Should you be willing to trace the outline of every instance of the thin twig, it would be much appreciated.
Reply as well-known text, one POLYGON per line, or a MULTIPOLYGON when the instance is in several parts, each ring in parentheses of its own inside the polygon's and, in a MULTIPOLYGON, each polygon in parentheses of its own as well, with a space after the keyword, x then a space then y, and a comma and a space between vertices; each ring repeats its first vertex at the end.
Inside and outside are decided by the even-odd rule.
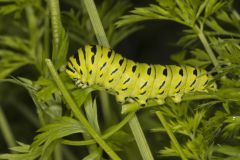
MULTIPOLYGON (((97 10, 97 9, 93 0, 83 0, 85 6, 89 15, 93 28, 94 31, 99 44, 106 47, 110 47, 108 40, 99 16, 97 10)), ((109 124, 113 118, 110 109, 109 98, 106 92, 100 91, 101 106, 102 106, 104 120, 107 125, 109 125, 109 124)))
POLYGON ((215 56, 213 51, 209 44, 209 43, 206 38, 202 30, 197 27, 195 27, 198 33, 198 36, 203 45, 207 52, 214 66, 218 69, 219 66, 216 56, 215 56))
POLYGON ((149 147, 143 132, 137 117, 136 115, 129 121, 129 125, 131 129, 137 144, 143 159, 144 160, 152 160, 154 159, 152 155, 151 151, 149 147))

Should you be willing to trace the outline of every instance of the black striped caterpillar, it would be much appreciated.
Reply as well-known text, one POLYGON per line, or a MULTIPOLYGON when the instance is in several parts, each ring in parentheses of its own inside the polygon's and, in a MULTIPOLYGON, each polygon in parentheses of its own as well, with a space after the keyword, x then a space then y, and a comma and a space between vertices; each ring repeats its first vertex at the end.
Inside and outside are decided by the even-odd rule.
POLYGON ((177 103, 181 101, 183 94, 196 91, 201 91, 205 92, 216 89, 216 83, 209 83, 212 77, 203 69, 187 66, 165 65, 167 66, 159 65, 155 65, 143 63, 137 63, 131 60, 127 59, 116 53, 112 49, 96 45, 87 45, 84 47, 79 49, 77 53, 70 58, 66 67, 66 72, 75 82, 76 86, 83 88, 97 86, 104 89, 108 92, 115 95, 118 102, 122 103, 131 102, 138 102, 142 106, 146 105, 150 99, 158 103, 159 105, 164 103, 166 97, 171 97, 172 100, 177 103))

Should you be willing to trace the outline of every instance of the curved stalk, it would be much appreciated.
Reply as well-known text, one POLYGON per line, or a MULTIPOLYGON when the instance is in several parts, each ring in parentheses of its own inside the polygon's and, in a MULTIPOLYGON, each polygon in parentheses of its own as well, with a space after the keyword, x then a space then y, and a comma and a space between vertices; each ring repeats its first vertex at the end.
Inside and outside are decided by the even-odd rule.
MULTIPOLYGON (((122 121, 110 129, 109 130, 108 132, 102 135, 102 139, 104 139, 104 140, 109 138, 110 137, 124 126, 125 126, 126 122, 127 124, 129 120, 136 114, 133 113, 128 114, 125 118, 124 116, 124 119, 122 121)), ((88 145, 96 143, 96 141, 92 139, 92 140, 77 141, 67 140, 64 139, 61 143, 66 145, 77 146, 88 145)))
POLYGON ((55 50, 56 51, 52 53, 52 57, 53 61, 56 59, 57 55, 55 55, 59 52, 55 52, 59 49, 60 41, 61 27, 63 26, 61 25, 60 10, 59 1, 57 0, 49 0, 48 3, 50 8, 52 29, 53 41, 53 47, 55 50))
POLYGON ((218 69, 219 65, 215 55, 214 54, 213 50, 212 49, 209 44, 209 42, 208 42, 206 37, 205 36, 203 32, 203 30, 199 29, 201 28, 196 27, 195 28, 197 32, 197 34, 200 40, 208 54, 214 66, 218 69))
POLYGON ((89 133, 96 141, 105 151, 112 159, 116 160, 120 160, 119 156, 112 150, 109 146, 98 134, 91 126, 86 119, 81 111, 77 106, 77 105, 73 99, 72 98, 70 94, 67 90, 62 81, 58 75, 50 59, 45 59, 46 63, 52 77, 62 94, 66 101, 76 118, 80 120, 80 122, 84 125, 86 129, 89 133))
POLYGON ((137 144, 143 159, 144 160, 154 160, 153 156, 152 155, 151 151, 148 145, 147 141, 141 128, 140 124, 136 115, 129 121, 129 125, 131 129, 137 144))
POLYGON ((9 148, 10 148, 16 145, 14 137, 12 133, 9 125, 7 120, 1 107, 0 105, 0 128, 4 137, 9 148))
POLYGON ((96 35, 96 37, 98 41, 98 43, 106 47, 110 47, 109 43, 107 38, 102 24, 100 18, 98 14, 97 9, 93 0, 83 0, 85 6, 88 12, 93 28, 96 35))
POLYGON ((182 160, 187 160, 187 159, 182 150, 181 149, 180 145, 177 140, 176 138, 169 127, 168 126, 166 121, 164 117, 160 111, 158 111, 156 112, 157 116, 161 122, 167 133, 173 143, 173 144, 176 148, 178 152, 180 157, 181 157, 182 160))
MULTIPOLYGON (((102 24, 100 18, 98 14, 97 9, 93 0, 83 0, 85 6, 89 15, 92 25, 94 31, 96 35, 97 40, 99 44, 106 47, 110 47, 107 37, 102 24)), ((109 125, 110 125, 111 120, 112 122, 113 117, 111 114, 109 100, 109 98, 106 92, 100 91, 101 106, 102 106, 104 120, 108 126, 109 125)))

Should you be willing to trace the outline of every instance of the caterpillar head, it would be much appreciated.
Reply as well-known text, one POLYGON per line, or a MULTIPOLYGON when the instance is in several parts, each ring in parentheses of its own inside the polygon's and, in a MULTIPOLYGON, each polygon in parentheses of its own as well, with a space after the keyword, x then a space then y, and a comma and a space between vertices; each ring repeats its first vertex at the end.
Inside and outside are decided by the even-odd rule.
POLYGON ((84 86, 82 81, 81 80, 81 76, 80 78, 79 74, 70 62, 69 62, 66 67, 66 72, 69 76, 75 83, 77 86, 83 88, 84 86))

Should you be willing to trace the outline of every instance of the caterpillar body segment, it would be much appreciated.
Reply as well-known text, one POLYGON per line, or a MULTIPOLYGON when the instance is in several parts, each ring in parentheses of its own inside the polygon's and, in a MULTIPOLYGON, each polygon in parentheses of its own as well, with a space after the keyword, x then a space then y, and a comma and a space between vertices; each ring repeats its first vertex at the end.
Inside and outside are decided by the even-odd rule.
POLYGON ((159 65, 154 65, 143 63, 137 63, 131 60, 127 59, 116 53, 112 49, 96 45, 88 45, 78 50, 79 51, 70 58, 66 67, 66 72, 75 82, 78 87, 84 88, 93 86, 97 86, 104 89, 110 93, 115 95, 118 102, 122 103, 131 102, 137 102, 142 106, 146 105, 149 100, 155 101, 159 104, 163 104, 166 97, 171 97, 174 102, 180 102, 183 94, 196 91, 206 92, 209 90, 215 90, 217 85, 209 83, 212 78, 205 70, 188 66, 165 65, 167 66, 159 65))

